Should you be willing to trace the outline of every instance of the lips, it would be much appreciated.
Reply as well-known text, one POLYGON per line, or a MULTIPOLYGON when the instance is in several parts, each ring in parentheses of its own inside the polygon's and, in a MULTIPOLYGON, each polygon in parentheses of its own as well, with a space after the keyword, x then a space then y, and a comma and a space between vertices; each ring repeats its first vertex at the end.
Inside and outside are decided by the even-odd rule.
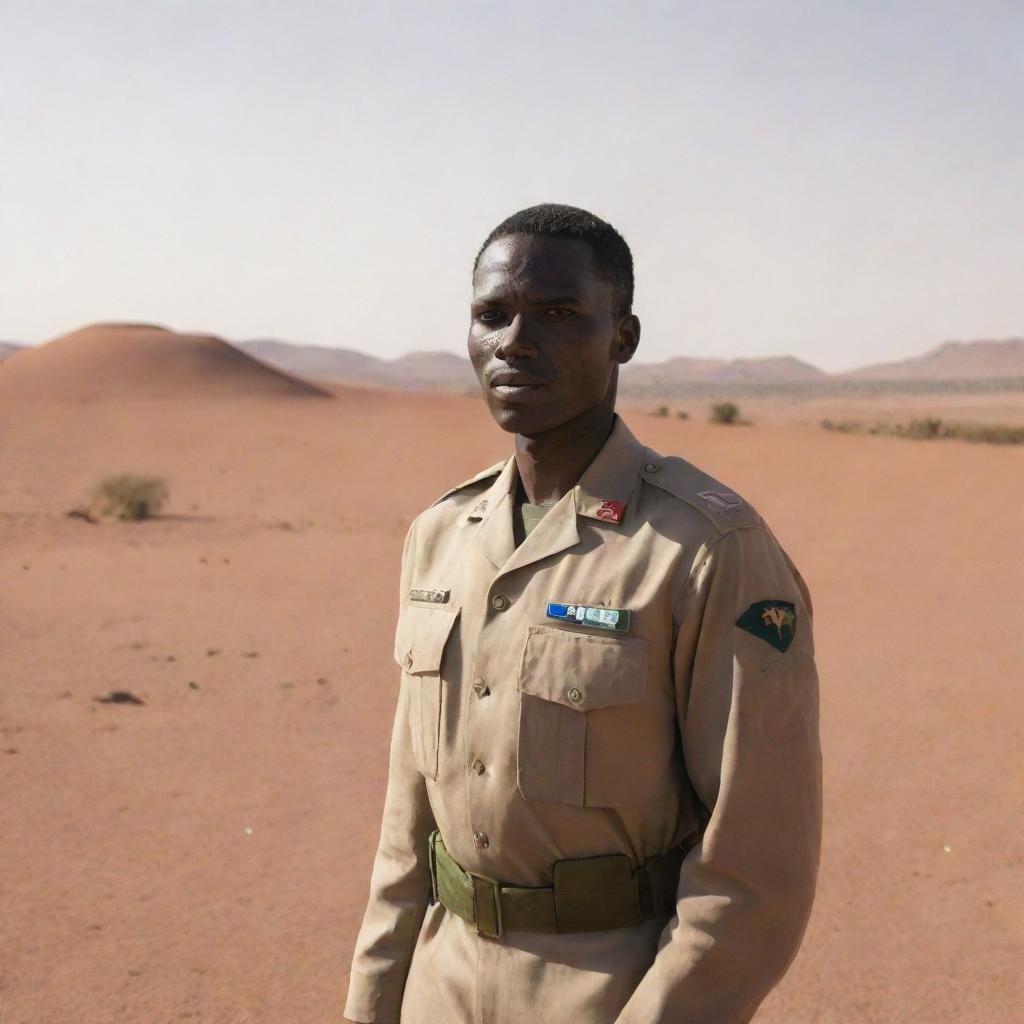
POLYGON ((492 392, 502 400, 511 402, 528 401, 537 396, 546 388, 549 382, 544 379, 522 371, 505 368, 494 370, 488 377, 488 385, 492 392))
POLYGON ((541 378, 518 370, 506 369, 501 369, 490 373, 489 378, 489 384, 492 388, 503 387, 544 387, 548 382, 541 378))

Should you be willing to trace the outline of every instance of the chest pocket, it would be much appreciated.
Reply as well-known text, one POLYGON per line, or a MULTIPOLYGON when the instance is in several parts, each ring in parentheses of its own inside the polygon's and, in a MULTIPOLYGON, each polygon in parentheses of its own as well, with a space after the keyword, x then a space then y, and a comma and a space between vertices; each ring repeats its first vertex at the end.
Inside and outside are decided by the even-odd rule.
POLYGON ((644 800, 643 787, 638 787, 632 771, 638 758, 643 758, 644 732, 640 708, 646 692, 649 658, 648 641, 633 637, 603 637, 544 626, 530 626, 519 671, 520 711, 517 751, 519 790, 525 798, 585 806, 627 806, 644 800))
POLYGON ((395 637, 394 658, 403 670, 403 685, 409 686, 411 745, 418 770, 429 779, 437 779, 442 707, 444 696, 442 669, 445 648, 460 610, 439 609, 411 604, 402 608, 395 637))

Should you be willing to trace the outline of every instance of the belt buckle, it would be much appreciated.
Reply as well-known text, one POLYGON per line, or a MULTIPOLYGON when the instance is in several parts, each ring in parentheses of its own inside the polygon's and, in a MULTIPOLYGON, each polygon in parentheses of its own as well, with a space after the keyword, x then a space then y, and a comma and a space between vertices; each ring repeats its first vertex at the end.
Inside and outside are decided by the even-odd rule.
POLYGON ((503 931, 500 900, 500 884, 492 879, 467 871, 473 886, 473 901, 476 930, 478 935, 490 938, 501 938, 503 931))

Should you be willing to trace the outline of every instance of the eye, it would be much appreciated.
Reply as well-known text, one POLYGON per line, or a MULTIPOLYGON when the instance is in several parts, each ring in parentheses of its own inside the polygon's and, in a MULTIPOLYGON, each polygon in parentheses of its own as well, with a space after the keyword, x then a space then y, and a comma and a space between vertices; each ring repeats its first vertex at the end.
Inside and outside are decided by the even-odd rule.
POLYGON ((557 319, 567 319, 572 317, 575 315, 574 311, 560 307, 555 307, 547 310, 545 315, 550 318, 557 319))
POLYGON ((499 309, 492 308, 480 311, 477 315, 477 319, 481 322, 490 324, 499 322, 504 319, 504 313, 499 309))

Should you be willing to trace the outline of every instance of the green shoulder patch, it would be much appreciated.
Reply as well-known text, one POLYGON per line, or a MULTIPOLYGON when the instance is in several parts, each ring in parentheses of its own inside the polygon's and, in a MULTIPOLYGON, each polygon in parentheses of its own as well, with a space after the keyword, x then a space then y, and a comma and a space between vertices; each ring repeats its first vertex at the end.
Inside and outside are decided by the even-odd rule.
POLYGON ((754 603, 737 619, 735 625, 763 640, 782 652, 787 650, 795 636, 796 616, 794 603, 778 600, 767 600, 754 603))

